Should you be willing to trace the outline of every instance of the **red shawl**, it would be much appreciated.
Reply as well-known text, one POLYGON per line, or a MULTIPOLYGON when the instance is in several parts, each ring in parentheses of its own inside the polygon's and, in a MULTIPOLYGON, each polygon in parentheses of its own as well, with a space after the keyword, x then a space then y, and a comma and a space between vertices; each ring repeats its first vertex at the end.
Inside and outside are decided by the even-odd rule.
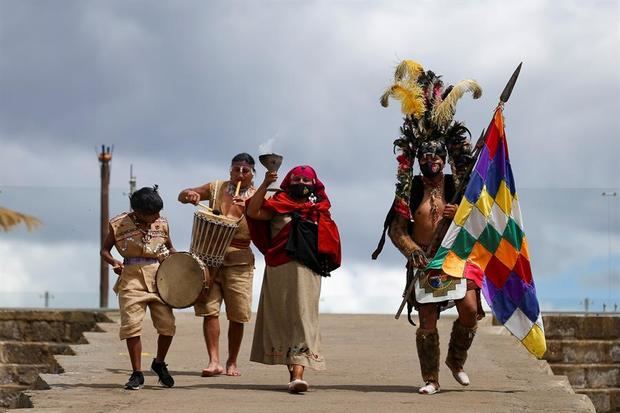
MULTIPOLYGON (((341 247, 338 229, 329 212, 331 205, 327 196, 324 191, 324 186, 318 179, 313 169, 308 166, 299 166, 290 170, 281 185, 282 192, 277 192, 272 198, 266 199, 263 203, 262 208, 278 214, 289 214, 296 212, 304 219, 318 223, 318 253, 326 255, 332 264, 339 267, 341 263, 341 247), (289 197, 286 192, 290 183, 290 175, 301 175, 311 177, 315 182, 315 193, 320 199, 315 203, 309 201, 302 203, 297 202, 289 197)), ((292 260, 285 249, 292 225, 289 221, 275 237, 270 237, 270 221, 261 221, 247 218, 252 240, 257 247, 265 257, 266 264, 270 266, 279 266, 292 260)))

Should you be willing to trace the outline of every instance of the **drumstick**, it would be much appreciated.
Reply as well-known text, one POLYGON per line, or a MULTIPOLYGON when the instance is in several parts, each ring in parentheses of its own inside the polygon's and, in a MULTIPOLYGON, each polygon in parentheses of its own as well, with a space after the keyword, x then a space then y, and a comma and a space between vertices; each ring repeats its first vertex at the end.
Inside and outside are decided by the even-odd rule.
POLYGON ((236 198, 239 194, 240 189, 241 181, 238 181, 237 184, 235 192, 235 196, 236 198))
POLYGON ((198 205, 199 206, 206 209, 210 209, 210 207, 204 204, 199 202, 198 205))

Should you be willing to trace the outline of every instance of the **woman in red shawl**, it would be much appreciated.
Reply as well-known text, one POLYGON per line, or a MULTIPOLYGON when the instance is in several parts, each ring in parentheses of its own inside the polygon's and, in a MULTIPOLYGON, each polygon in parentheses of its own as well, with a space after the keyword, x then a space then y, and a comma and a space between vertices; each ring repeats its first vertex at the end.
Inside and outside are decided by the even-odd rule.
POLYGON ((249 201, 246 212, 253 242, 265 256, 266 268, 262 286, 250 360, 256 362, 273 365, 279 364, 287 365, 290 377, 288 389, 291 393, 305 392, 309 386, 303 377, 305 367, 321 370, 325 369, 325 362, 320 353, 320 338, 318 312, 322 276, 329 276, 329 272, 340 266, 341 253, 338 229, 329 212, 330 203, 323 186, 312 167, 305 165, 293 168, 285 177, 278 192, 272 198, 264 199, 269 185, 277 180, 277 172, 267 172, 264 181, 249 201))

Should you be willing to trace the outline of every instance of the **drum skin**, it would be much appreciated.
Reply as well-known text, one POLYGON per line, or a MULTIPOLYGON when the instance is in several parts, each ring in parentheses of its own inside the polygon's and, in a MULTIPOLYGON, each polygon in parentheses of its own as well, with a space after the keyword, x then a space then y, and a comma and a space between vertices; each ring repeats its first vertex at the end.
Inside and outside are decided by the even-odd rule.
POLYGON ((194 304, 203 290, 208 285, 209 273, 200 259, 191 253, 185 252, 178 252, 166 258, 159 266, 156 276, 156 283, 158 292, 163 301, 170 306, 174 308, 185 308, 194 304))

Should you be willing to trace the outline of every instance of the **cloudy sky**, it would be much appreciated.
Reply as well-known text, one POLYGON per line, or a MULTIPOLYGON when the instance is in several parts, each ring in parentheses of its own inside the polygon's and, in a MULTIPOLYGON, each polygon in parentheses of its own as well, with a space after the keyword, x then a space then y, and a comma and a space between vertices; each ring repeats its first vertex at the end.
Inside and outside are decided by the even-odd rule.
MULTIPOLYGON (((483 98, 474 101, 466 95, 458 105, 456 118, 464 121, 476 137, 488 123, 503 86, 518 63, 524 61, 522 73, 505 112, 512 161, 530 247, 539 296, 545 308, 576 307, 586 296, 598 304, 620 302, 620 196, 604 198, 600 193, 618 191, 618 160, 620 153, 617 120, 620 109, 620 17, 618 1, 433 2, 429 1, 270 1, 58 1, 0 0, 0 205, 41 217, 45 226, 31 234, 21 229, 0 235, 0 305, 42 305, 41 292, 54 293, 53 306, 95 306, 98 302, 98 166, 95 149, 102 144, 113 145, 111 213, 127 210, 127 182, 131 163, 140 186, 159 183, 177 248, 188 249, 192 209, 175 202, 179 189, 226 177, 231 156, 244 150, 258 156, 266 147, 284 155, 283 171, 300 162, 315 166, 332 199, 334 216, 342 231, 344 264, 323 286, 323 311, 391 312, 397 307, 403 285, 402 260, 389 244, 378 262, 369 261, 393 195, 395 163, 391 145, 402 119, 396 104, 385 110, 377 102, 400 59, 414 59, 442 76, 446 84, 473 77, 483 86, 483 98)), ((255 292, 260 290, 262 263, 255 276, 255 292)))

